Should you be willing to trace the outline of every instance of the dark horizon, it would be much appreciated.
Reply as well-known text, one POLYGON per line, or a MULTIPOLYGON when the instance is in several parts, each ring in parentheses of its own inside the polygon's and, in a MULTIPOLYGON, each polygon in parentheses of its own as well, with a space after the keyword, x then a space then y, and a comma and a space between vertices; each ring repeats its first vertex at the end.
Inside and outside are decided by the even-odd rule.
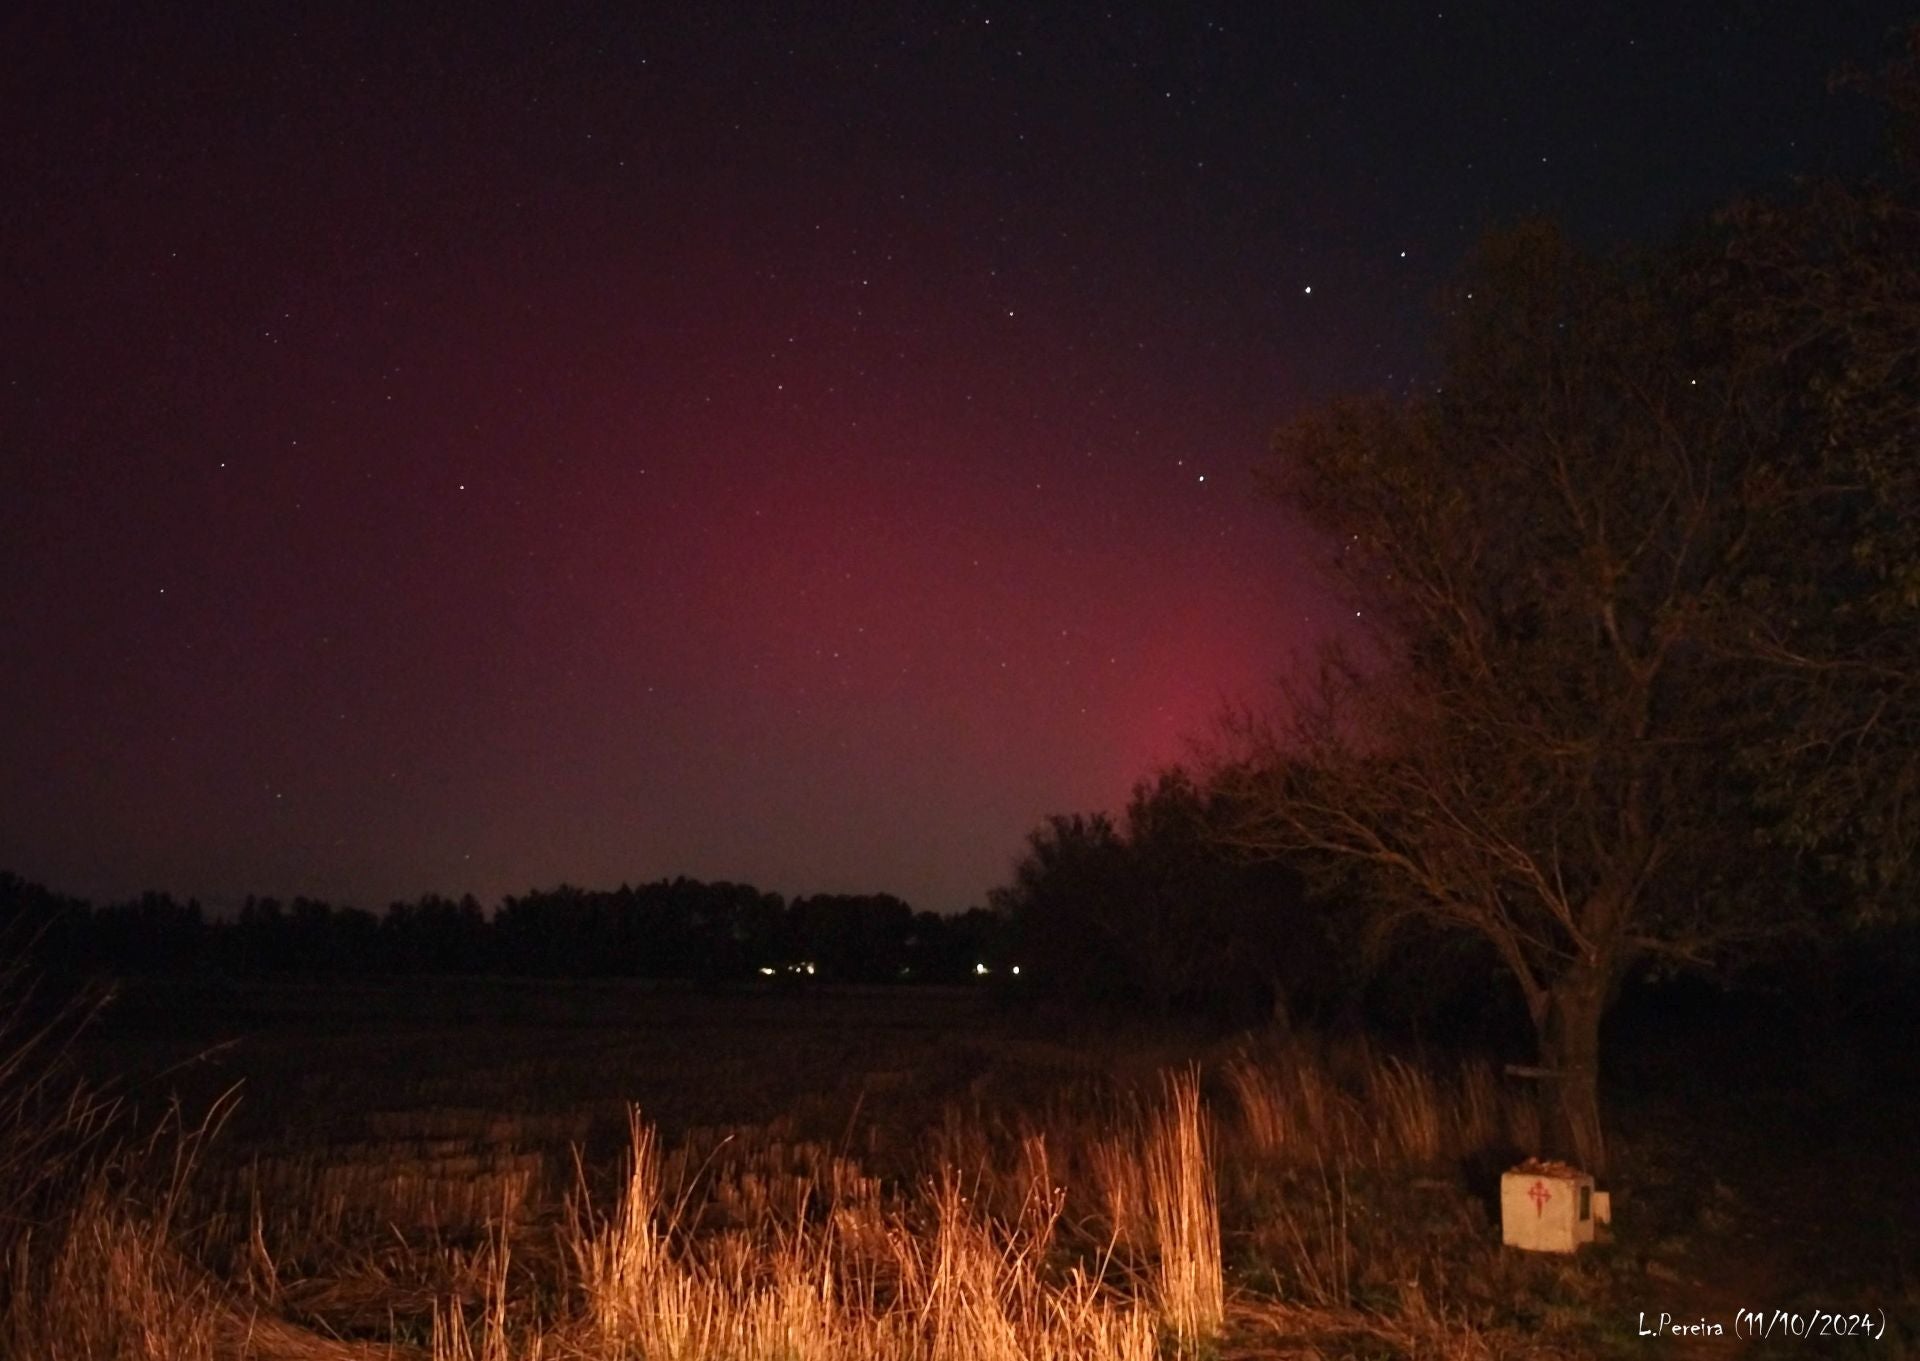
POLYGON ((231 909, 248 893, 363 905, 689 876, 784 894, 883 893, 944 913, 984 901, 1046 813, 1114 806, 1233 701, 1270 703, 1275 679, 1339 625, 1311 570, 1316 548, 1253 488, 1268 433, 1288 415, 1344 389, 1407 390, 1427 364, 1427 302, 1486 225, 1546 212, 1594 244, 1659 237, 1732 196, 1867 159, 1876 113, 1826 84, 1839 65, 1874 66, 1909 9, 1892 5, 1423 11, 1380 22, 1350 6, 1229 6, 1187 16, 1121 6, 1098 21, 916 6, 846 23, 692 6, 576 20, 481 13, 414 21, 359 7, 88 19, 52 9, 12 16, 1 234, 7 252, 0 598, 0 867, 94 901, 155 889, 231 909))

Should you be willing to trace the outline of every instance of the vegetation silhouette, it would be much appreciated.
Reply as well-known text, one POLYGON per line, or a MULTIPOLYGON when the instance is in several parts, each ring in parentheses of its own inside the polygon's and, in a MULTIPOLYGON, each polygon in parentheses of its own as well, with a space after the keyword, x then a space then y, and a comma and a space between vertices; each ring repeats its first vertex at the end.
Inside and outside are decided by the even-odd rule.
POLYGON ((54 975, 219 973, 247 977, 377 974, 485 974, 559 978, 624 978, 720 984, 758 980, 866 984, 962 983, 1001 971, 1007 949, 999 917, 980 909, 953 916, 917 911, 890 895, 818 895, 787 900, 745 885, 678 878, 600 892, 567 885, 507 898, 490 914, 471 895, 457 900, 435 895, 393 904, 383 914, 302 898, 249 897, 231 921, 212 916, 199 903, 156 892, 99 907, 0 871, 0 938, 15 943, 43 971, 54 975))
POLYGON ((1334 655, 1282 720, 1243 719, 1213 777, 1244 816, 1226 839, 1250 852, 1302 857, 1364 903, 1382 930, 1409 921, 1477 937, 1490 948, 1533 1024, 1554 1150, 1597 1172, 1607 1167, 1598 1092, 1602 1020, 1627 978, 1645 968, 1726 972, 1783 945, 1910 913, 1920 823, 1920 206, 1911 153, 1920 79, 1920 28, 1877 85, 1899 118, 1895 157, 1863 184, 1815 183, 1779 201, 1738 203, 1674 245, 1599 258, 1539 221, 1489 235, 1448 301, 1440 381, 1414 397, 1351 399, 1300 415, 1276 436, 1268 488, 1332 546, 1329 567, 1367 640, 1353 655, 1334 655))

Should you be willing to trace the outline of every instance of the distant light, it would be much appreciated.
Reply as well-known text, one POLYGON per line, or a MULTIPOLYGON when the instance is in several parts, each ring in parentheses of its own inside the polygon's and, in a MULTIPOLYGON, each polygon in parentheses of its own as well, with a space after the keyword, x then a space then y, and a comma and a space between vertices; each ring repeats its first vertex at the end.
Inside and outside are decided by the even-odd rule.
POLYGON ((1303 292, 1306 294, 1311 294, 1313 290, 1311 285, 1304 287, 1303 292))
POLYGON ((1011 973, 1017 977, 1021 972, 1020 966, 1016 965, 1011 967, 1011 973))
POLYGON ((986 975, 990 972, 988 967, 983 961, 975 965, 974 973, 978 976, 982 976, 986 975))
POLYGON ((759 968, 759 973, 766 976, 771 976, 775 975, 776 971, 772 966, 763 966, 759 968))

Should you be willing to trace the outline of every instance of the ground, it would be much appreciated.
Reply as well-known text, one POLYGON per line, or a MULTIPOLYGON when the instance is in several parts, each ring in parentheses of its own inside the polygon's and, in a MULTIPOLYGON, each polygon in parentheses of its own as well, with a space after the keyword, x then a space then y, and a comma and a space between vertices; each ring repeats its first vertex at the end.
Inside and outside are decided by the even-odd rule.
MULTIPOLYGON (((1249 1133, 1236 1057, 1283 1062, 1269 1037, 1081 1021, 984 989, 747 989, 707 992, 640 985, 445 979, 340 983, 131 983, 81 1037, 74 1060, 120 1095, 127 1128, 149 1125, 165 1110, 225 1112, 193 1171, 194 1233, 211 1270, 270 1299, 278 1315, 321 1335, 425 1346, 437 1302, 460 1291, 489 1228, 511 1221, 529 1310, 559 1310, 540 1254, 573 1195, 615 1202, 634 1109, 658 1128, 669 1178, 705 1179, 696 1227, 717 1233, 846 1181, 907 1186, 935 1161, 1004 1166, 1031 1132, 1046 1131, 1063 1182, 1095 1178, 1100 1123, 1190 1061, 1214 1116, 1229 1321, 1212 1345, 1220 1355, 1685 1355, 1914 1354, 1920 1287, 1920 1179, 1910 1157, 1917 1102, 1905 1045, 1840 1044, 1757 1019, 1638 1009, 1610 1033, 1615 1225, 1608 1241, 1568 1262, 1501 1251, 1492 1191, 1506 1148, 1500 1111, 1524 1094, 1483 1064, 1477 1087, 1448 1088, 1414 1076, 1455 1062, 1429 1053, 1401 1072, 1385 1043, 1323 1046, 1324 1085, 1271 1099, 1294 1133, 1249 1133), (1640 1330, 1662 1314, 1732 1326, 1739 1308, 1810 1315, 1817 1309, 1889 1313, 1881 1342, 1647 1338, 1640 1330), (1313 1120, 1322 1147, 1298 1144, 1313 1120), (1323 1099, 1349 1116, 1312 1113, 1323 1099)), ((1112 1218, 1098 1197, 1073 1190, 1053 1249, 1063 1265, 1112 1218)))

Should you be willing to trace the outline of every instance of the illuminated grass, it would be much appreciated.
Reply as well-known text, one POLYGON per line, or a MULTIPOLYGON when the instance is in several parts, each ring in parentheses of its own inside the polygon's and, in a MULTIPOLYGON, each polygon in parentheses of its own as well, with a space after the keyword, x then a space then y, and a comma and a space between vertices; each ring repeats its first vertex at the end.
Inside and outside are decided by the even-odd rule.
MULTIPOLYGON (((1497 1253, 1497 1240, 1446 1168, 1465 1154, 1523 1131, 1527 1116, 1482 1065, 1442 1074, 1356 1045, 1234 1045, 1202 1064, 1160 1068, 1173 1054, 969 1037, 928 1116, 899 1115, 929 1083, 921 1065, 881 1046, 871 1060, 889 1079, 872 1089, 858 1073, 839 1076, 843 1105, 803 1107, 758 1123, 657 1125, 624 1107, 615 1130, 603 1105, 541 1104, 538 1091, 418 1065, 368 1094, 364 1111, 333 1104, 303 1142, 298 1124, 255 1119, 255 1136, 206 1168, 168 1216, 113 1219, 97 1199, 55 1292, 69 1317, 149 1319, 148 1339, 93 1333, 87 1351, 60 1351, 19 1326, 13 1355, 165 1356, 462 1361, 809 1361, 897 1361, 1215 1357, 1281 1351, 1473 1356, 1486 1350, 1448 1293, 1447 1277, 1497 1253), (1455 1225, 1444 1238, 1426 1234, 1434 1206, 1455 1225)), ((625 1037, 594 1027, 572 1040, 596 1055, 625 1037)), ((51 1281, 54 1243, 35 1243, 28 1265, 51 1281)))

